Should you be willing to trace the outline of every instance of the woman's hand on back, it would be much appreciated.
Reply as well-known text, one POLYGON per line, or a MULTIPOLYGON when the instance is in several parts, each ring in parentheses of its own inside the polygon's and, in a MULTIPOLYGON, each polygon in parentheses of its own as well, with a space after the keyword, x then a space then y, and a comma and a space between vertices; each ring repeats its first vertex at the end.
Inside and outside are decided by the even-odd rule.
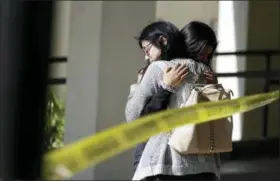
POLYGON ((174 88, 178 87, 186 77, 188 73, 188 69, 186 65, 187 64, 180 65, 182 64, 177 64, 176 66, 172 67, 170 67, 166 68, 166 69, 163 76, 163 83, 167 86, 174 88))
POLYGON ((204 74, 207 81, 207 84, 217 84, 218 82, 217 77, 214 72, 210 71, 206 71, 204 74))

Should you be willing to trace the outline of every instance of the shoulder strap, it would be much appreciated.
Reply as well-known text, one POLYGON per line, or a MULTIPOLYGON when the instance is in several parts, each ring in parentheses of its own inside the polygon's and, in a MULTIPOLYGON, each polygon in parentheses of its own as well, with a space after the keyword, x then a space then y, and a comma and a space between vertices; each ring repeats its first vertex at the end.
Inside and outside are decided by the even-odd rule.
POLYGON ((149 66, 147 66, 143 68, 138 71, 138 77, 139 77, 137 82, 140 83, 141 82, 146 71, 148 67, 149 66))

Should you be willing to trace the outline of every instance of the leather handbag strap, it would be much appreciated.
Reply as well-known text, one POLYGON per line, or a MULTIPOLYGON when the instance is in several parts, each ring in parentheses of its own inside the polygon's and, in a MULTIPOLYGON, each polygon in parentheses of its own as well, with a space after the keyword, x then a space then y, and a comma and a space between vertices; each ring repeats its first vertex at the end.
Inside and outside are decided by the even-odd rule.
POLYGON ((209 88, 213 88, 224 91, 224 89, 222 85, 223 84, 208 84, 204 86, 201 91, 202 91, 209 88))

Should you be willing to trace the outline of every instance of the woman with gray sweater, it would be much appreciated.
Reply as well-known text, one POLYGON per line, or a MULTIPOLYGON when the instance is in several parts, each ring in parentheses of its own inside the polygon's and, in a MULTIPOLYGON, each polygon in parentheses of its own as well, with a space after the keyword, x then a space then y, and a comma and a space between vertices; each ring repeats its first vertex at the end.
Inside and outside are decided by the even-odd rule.
MULTIPOLYGON (((155 95, 159 93, 162 89, 166 90, 171 93, 165 96, 170 98, 169 107, 172 108, 182 101, 182 91, 189 93, 192 88, 192 84, 196 82, 201 83, 209 83, 211 81, 216 81, 209 66, 211 58, 217 44, 214 32, 209 31, 210 27, 200 22, 192 22, 185 27, 182 31, 187 47, 182 46, 187 50, 189 59, 183 58, 164 59, 168 61, 158 61, 151 64, 146 71, 142 80, 128 102, 126 108, 126 116, 128 121, 134 120, 142 115, 152 111, 152 107, 156 111, 164 106, 155 99, 155 95), (163 77, 168 73, 180 72, 188 67, 188 74, 182 74, 172 79, 175 82, 184 82, 181 84, 169 84, 163 77)), ((152 137, 148 140, 133 179, 134 180, 214 180, 219 177, 219 164, 217 155, 182 155, 171 149, 168 145, 168 133, 162 133, 152 137)), ((146 54, 151 53, 152 48, 162 54, 168 55, 167 49, 172 49, 172 42, 167 42, 173 39, 160 32, 155 28, 148 28, 142 32, 145 36, 140 36, 139 41, 141 47, 150 46, 149 51, 146 49, 146 54), (154 38, 156 40, 162 40, 162 46, 158 46, 154 45, 151 37, 157 36, 158 39, 154 38)))

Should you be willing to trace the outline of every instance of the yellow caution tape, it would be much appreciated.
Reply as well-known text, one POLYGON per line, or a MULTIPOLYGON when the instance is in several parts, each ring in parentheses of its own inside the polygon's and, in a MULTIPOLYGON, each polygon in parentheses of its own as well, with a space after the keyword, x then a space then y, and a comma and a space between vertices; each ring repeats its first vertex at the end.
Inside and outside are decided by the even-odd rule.
POLYGON ((229 116, 235 113, 242 112, 246 112, 268 104, 279 99, 279 90, 272 92, 254 95, 232 100, 226 100, 215 102, 211 102, 203 103, 188 107, 177 109, 172 109, 157 113, 144 117, 138 119, 130 123, 124 123, 109 129, 99 132, 92 136, 83 139, 72 144, 68 145, 63 148, 47 153, 44 158, 43 167, 43 178, 47 180, 55 180, 69 178, 75 174, 95 164, 99 163, 124 151, 131 148, 137 144, 146 140, 152 136, 172 129, 179 126, 187 124, 194 124, 201 123, 229 116))

